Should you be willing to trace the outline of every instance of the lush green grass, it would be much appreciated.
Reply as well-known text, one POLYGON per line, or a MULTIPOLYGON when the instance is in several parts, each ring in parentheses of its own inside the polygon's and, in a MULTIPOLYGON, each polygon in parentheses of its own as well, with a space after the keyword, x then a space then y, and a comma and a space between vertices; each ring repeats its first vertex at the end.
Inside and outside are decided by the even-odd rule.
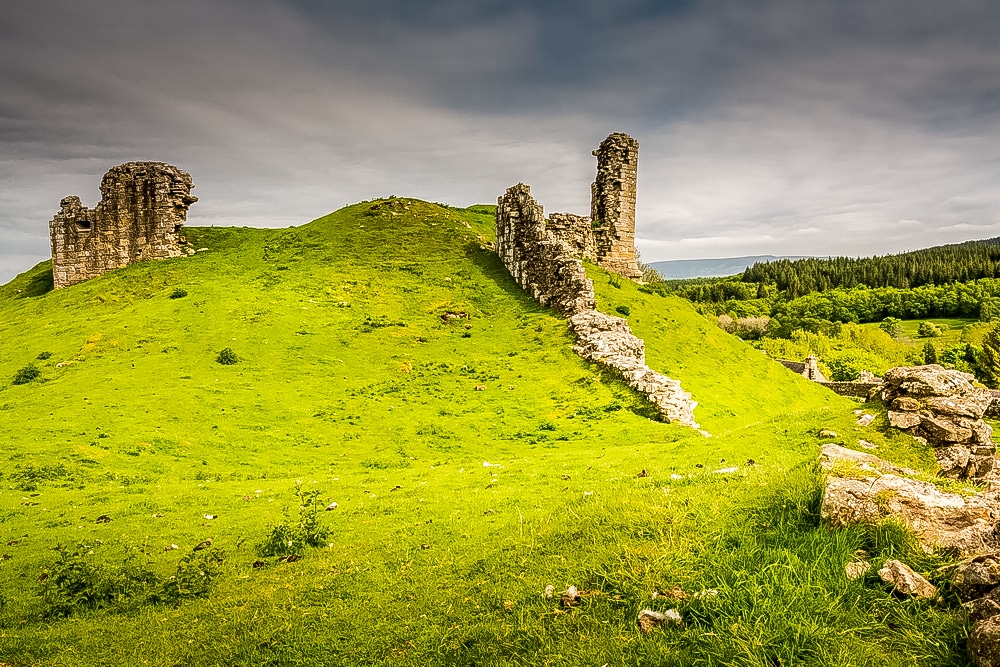
POLYGON ((696 414, 712 437, 652 419, 652 411, 624 385, 574 355, 565 323, 521 293, 486 243, 493 233, 490 207, 458 209, 399 199, 359 204, 290 230, 189 229, 195 257, 137 265, 67 289, 47 293, 45 263, 0 289, 0 437, 5 459, 0 498, 0 599, 0 662, 14 665, 139 664, 371 664, 962 665, 965 628, 947 608, 895 598, 873 577, 848 583, 842 567, 863 547, 875 563, 898 554, 925 572, 944 561, 921 554, 906 534, 890 526, 832 532, 818 525, 817 430, 832 427, 849 446, 864 438, 904 458, 927 457, 877 429, 854 427, 853 403, 796 376, 712 325, 679 299, 650 295, 591 266, 602 310, 628 304, 632 328, 646 340, 649 365, 680 379, 701 403, 696 414), (318 517, 331 531, 326 547, 293 546, 303 559, 285 564, 256 550, 278 524, 296 521, 295 483, 339 507, 318 517), (679 607, 687 624, 642 636, 634 625, 639 609, 679 607), (579 605, 562 609, 557 594, 572 583, 585 593, 579 605), (678 600, 651 595, 677 586, 690 595, 711 588, 719 594, 678 600), (55 546, 82 544, 81 554, 59 570, 55 546), (14 373, 33 362, 41 378, 14 386, 14 373), (82 587, 64 595, 53 593, 59 573, 82 587), (224 558, 210 583, 199 575, 214 563, 210 553, 224 558), (198 581, 163 594, 176 574, 198 581), (225 347, 240 358, 233 366, 215 362, 225 347), (177 567, 191 553, 202 570, 177 567), (106 592, 87 607, 86 591, 106 592), (550 583, 557 598, 541 596, 550 583))
MULTIPOLYGON (((925 342, 931 341, 939 350, 961 342, 962 331, 965 326, 979 322, 974 318, 931 318, 933 319, 901 320, 900 325, 902 333, 898 340, 914 345, 922 347, 925 342), (922 322, 931 322, 942 328, 943 332, 941 336, 931 337, 919 337, 917 331, 922 322)), ((880 323, 868 323, 859 326, 879 328, 880 323)))

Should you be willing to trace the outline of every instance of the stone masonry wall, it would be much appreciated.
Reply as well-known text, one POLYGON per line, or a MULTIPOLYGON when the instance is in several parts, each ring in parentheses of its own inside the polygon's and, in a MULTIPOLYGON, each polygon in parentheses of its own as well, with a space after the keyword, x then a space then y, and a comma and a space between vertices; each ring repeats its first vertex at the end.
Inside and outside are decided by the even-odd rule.
POLYGON ((627 134, 613 133, 607 137, 593 153, 598 159, 596 180, 592 185, 591 218, 593 222, 597 263, 608 270, 634 280, 641 279, 642 273, 638 267, 635 253, 634 240, 637 175, 638 142, 627 134))
POLYGON ((593 284, 587 277, 581 261, 573 256, 568 246, 547 230, 542 208, 530 194, 530 186, 520 183, 510 188, 497 200, 496 221, 497 251, 516 282, 542 305, 551 307, 566 316, 595 307, 593 284))
POLYGON ((181 232, 189 205, 197 201, 190 193, 194 185, 190 174, 176 167, 158 162, 131 162, 114 167, 106 173, 101 182, 101 201, 92 209, 83 206, 79 197, 69 196, 60 201, 60 210, 50 222, 50 240, 53 263, 54 288, 60 288, 77 283, 138 261, 180 256, 184 242, 181 232))
POLYGON ((597 258, 595 244, 595 238, 590 218, 569 213, 551 213, 547 223, 547 229, 560 240, 569 246, 574 256, 597 263, 597 258))
MULTIPOLYGON (((607 367, 656 406, 662 419, 698 428, 693 411, 697 404, 677 381, 651 370, 645 363, 644 342, 632 333, 626 320, 597 312, 592 280, 587 277, 575 248, 546 226, 542 208, 531 196, 529 186, 520 183, 511 187, 499 198, 496 213, 497 252, 516 282, 541 304, 555 309, 568 318, 577 340, 574 350, 584 358, 607 367)), ((572 220, 558 229, 564 230, 578 223, 580 219, 572 220)))

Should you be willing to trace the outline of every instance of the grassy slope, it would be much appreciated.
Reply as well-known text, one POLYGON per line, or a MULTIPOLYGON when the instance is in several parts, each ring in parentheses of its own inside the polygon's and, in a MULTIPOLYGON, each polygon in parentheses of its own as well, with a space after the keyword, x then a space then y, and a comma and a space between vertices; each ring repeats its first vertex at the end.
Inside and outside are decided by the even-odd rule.
POLYGON ((626 387, 573 355, 565 323, 527 299, 480 240, 492 235, 489 209, 456 210, 411 200, 359 204, 291 230, 189 229, 196 257, 137 265, 64 290, 45 294, 45 263, 0 289, 0 437, 6 457, 0 497, 0 573, 0 662, 15 664, 425 664, 962 664, 963 625, 924 602, 896 601, 874 580, 847 582, 840 573, 856 548, 867 548, 876 560, 901 553, 919 567, 936 564, 890 528, 831 532, 816 525, 815 431, 832 426, 851 444, 860 436, 891 448, 881 433, 852 426, 851 403, 802 380, 709 324, 680 300, 647 295, 592 268, 602 310, 625 304, 652 366, 678 378, 700 403, 697 416, 714 437, 658 422, 626 387), (173 606, 121 603, 104 610, 77 609, 69 619, 47 618, 36 580, 55 558, 52 546, 87 541, 95 563, 120 563, 129 544, 145 550, 141 567, 165 575, 192 546, 208 537, 227 557, 209 596, 173 606), (329 547, 304 550, 302 561, 253 569, 254 546, 281 517, 297 479, 340 507, 320 517, 332 528, 329 547), (680 606, 688 625, 643 636, 634 629, 637 610, 680 606), (539 594, 547 584, 584 589, 582 604, 567 611, 539 594), (720 596, 679 602, 649 596, 672 587, 718 589, 720 596), (46 350, 41 381, 13 387, 13 373, 46 350), (214 363, 221 348, 232 347, 243 359, 232 367, 214 363), (733 476, 711 471, 739 464, 733 476), (471 316, 444 321, 446 311, 471 316), (179 286, 188 297, 167 298, 179 286))

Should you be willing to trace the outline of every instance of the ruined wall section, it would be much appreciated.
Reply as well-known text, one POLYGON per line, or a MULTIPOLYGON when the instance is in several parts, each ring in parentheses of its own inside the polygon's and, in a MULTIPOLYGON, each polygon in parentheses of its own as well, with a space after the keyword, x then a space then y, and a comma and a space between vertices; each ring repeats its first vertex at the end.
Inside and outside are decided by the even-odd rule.
POLYGON ((114 167, 106 173, 101 182, 101 201, 92 209, 83 206, 78 196, 65 197, 60 203, 60 210, 50 222, 50 242, 52 251, 54 287, 60 288, 95 277, 138 261, 176 257, 184 254, 182 230, 188 207, 198 199, 190 194, 194 184, 188 173, 173 166, 157 162, 131 162, 114 167))
POLYGON ((551 213, 547 223, 547 228, 554 236, 568 245, 572 254, 576 257, 596 263, 597 259, 594 234, 590 218, 569 213, 551 213))
POLYGON ((608 270, 638 281, 643 276, 637 265, 634 242, 635 236, 635 209, 636 205, 638 142, 627 134, 613 133, 607 137, 593 153, 597 158, 597 175, 591 189, 591 216, 593 223, 597 263, 608 270))
POLYGON ((511 187, 499 198, 496 213, 497 252, 516 282, 541 304, 555 309, 568 318, 577 341, 574 351, 585 359, 605 366, 655 405, 662 419, 698 428, 693 412, 697 403, 681 387, 679 382, 652 370, 645 363, 644 342, 632 333, 626 320, 597 312, 592 280, 587 277, 577 253, 579 236, 574 232, 586 218, 578 216, 556 217, 556 233, 546 226, 542 207, 531 197, 529 186, 520 183, 511 187))
POLYGON ((520 183, 511 187, 499 198, 495 216, 496 224, 497 252, 517 283, 542 305, 551 307, 566 316, 595 307, 593 284, 587 277, 581 261, 573 256, 569 247, 547 230, 542 208, 531 195, 529 186, 520 183))

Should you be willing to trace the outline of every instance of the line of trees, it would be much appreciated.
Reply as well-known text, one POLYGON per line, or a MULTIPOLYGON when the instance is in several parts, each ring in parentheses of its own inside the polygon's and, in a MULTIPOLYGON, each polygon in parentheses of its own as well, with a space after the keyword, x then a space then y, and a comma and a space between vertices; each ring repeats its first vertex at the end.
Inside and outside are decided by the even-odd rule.
POLYGON ((902 289, 955 282, 964 282, 987 278, 1000 278, 1000 238, 989 239, 935 247, 901 254, 860 258, 835 257, 776 261, 756 264, 746 269, 740 279, 744 284, 773 285, 788 298, 795 298, 814 292, 822 292, 839 288, 870 287, 893 287, 902 289))

